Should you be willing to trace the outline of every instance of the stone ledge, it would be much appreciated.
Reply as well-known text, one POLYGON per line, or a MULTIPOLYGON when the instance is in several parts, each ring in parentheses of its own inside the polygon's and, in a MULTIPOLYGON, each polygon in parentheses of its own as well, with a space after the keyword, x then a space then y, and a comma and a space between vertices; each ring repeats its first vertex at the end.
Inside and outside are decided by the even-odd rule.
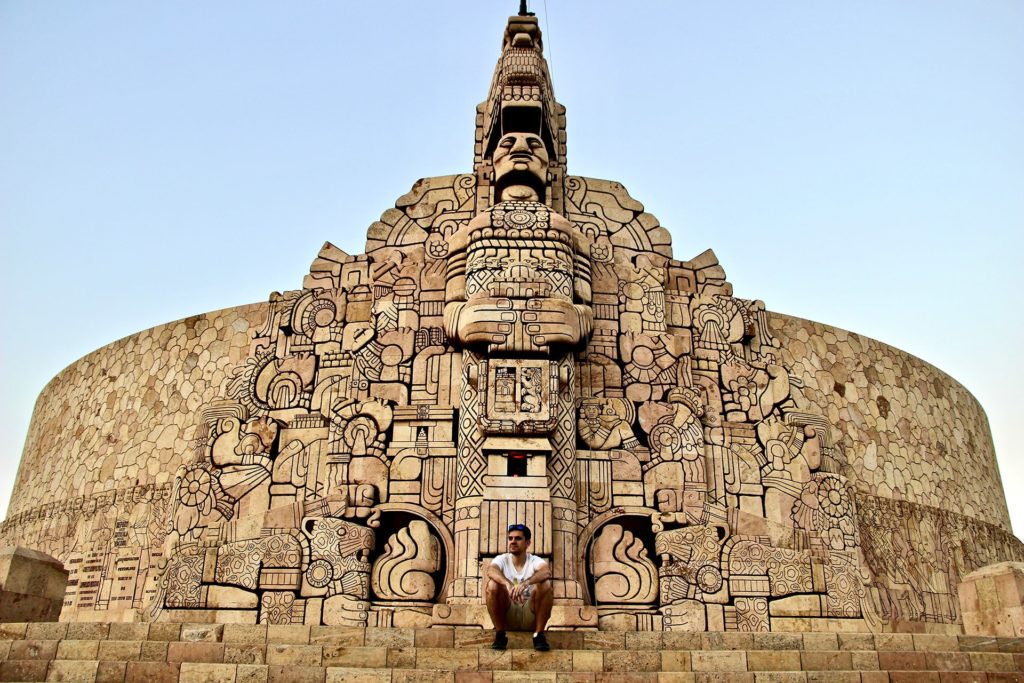
POLYGON ((1024 680, 1024 639, 891 634, 663 633, 551 632, 548 637, 556 649, 547 653, 533 652, 528 633, 510 632, 510 650, 500 652, 489 649, 492 632, 466 628, 396 629, 290 626, 227 626, 200 624, 84 625, 56 623, 0 624, 0 680, 64 680, 100 683, 222 682, 226 683, 333 682, 385 682, 517 683, 521 681, 568 681, 666 683, 689 681, 696 683, 999 683, 1024 680))
POLYGON ((1022 680, 1019 673, 959 671, 942 672, 908 671, 868 672, 837 670, 818 672, 800 670, 761 672, 746 671, 722 672, 666 671, 604 672, 564 672, 548 670, 462 671, 447 669, 420 669, 289 666, 200 663, 163 664, 130 662, 126 665, 118 662, 65 660, 49 662, 11 660, 0 663, 0 679, 31 681, 86 681, 92 683, 151 683, 165 681, 177 681, 183 683, 265 683, 281 681, 336 683, 443 681, 454 683, 520 683, 524 681, 572 681, 662 683, 689 681, 696 683, 919 683, 927 681, 956 683, 961 682, 999 683, 1022 680))
MULTIPOLYGON (((98 641, 112 643, 145 642, 154 645, 220 643, 233 646, 279 644, 406 648, 463 648, 488 649, 494 632, 477 628, 359 628, 336 626, 136 623, 88 624, 53 622, 0 623, 0 643, 19 641, 98 641)), ((795 650, 800 651, 979 652, 1024 654, 1024 638, 1008 637, 925 634, 855 633, 639 632, 575 631, 548 631, 548 639, 555 648, 566 650, 688 650, 721 651, 795 650)), ((509 631, 510 649, 531 648, 530 633, 509 631)))

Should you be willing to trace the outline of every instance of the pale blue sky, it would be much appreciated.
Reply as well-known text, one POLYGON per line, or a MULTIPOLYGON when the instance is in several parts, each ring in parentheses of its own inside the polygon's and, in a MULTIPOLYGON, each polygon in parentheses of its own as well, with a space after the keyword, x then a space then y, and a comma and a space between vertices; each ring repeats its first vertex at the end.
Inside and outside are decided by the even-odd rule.
MULTIPOLYGON (((99 346, 144 328, 200 312, 265 299, 270 291, 297 288, 323 240, 361 253, 367 227, 420 177, 470 170, 474 107, 486 94, 506 17, 518 8, 515 0, 411 2, 50 2, 0 1, 0 237, 3 333, 0 337, 0 428, 7 438, 0 460, 0 514, 6 505, 35 397, 58 370, 99 346)), ((568 109, 569 172, 618 180, 671 230, 678 259, 714 247, 739 297, 764 299, 768 308, 854 330, 909 351, 947 371, 973 392, 989 413, 1015 528, 1024 529, 1024 465, 1017 428, 1023 373, 1016 349, 1024 331, 1022 252, 1024 193, 1024 4, 1018 1, 782 2, 616 2, 549 0, 530 4, 540 17, 558 98, 568 109)))

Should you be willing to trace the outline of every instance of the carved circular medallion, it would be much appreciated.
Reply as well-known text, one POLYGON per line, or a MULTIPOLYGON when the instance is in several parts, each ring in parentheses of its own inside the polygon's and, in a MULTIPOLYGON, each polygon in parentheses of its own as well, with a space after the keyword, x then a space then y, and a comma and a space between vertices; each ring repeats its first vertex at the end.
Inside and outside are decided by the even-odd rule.
POLYGON ((659 453, 666 449, 673 455, 678 455, 681 449, 682 444, 680 435, 678 429, 670 424, 662 423, 654 426, 650 433, 650 442, 654 449, 659 453))
POLYGON ((834 527, 851 513, 849 496, 839 478, 831 475, 823 475, 804 485, 805 491, 816 497, 821 510, 830 520, 828 524, 834 527))
POLYGON ((182 504, 191 507, 202 507, 212 493, 212 477, 206 470, 196 467, 187 472, 182 479, 179 490, 179 496, 182 504))
POLYGON ((426 250, 429 255, 435 258, 444 258, 448 253, 449 247, 444 238, 436 234, 432 234, 428 239, 426 243, 426 250))
POLYGON ((705 565, 697 571, 696 578, 696 583, 701 590, 706 593, 714 593, 721 589, 723 582, 723 578, 719 569, 711 565, 705 565))
POLYGON ((505 214, 504 218, 507 225, 516 227, 522 229, 532 228, 537 222, 537 217, 535 213, 526 210, 518 209, 509 212, 505 214))
POLYGON ((313 326, 320 327, 325 327, 334 322, 336 313, 336 306, 332 301, 324 299, 319 299, 311 304, 309 314, 309 319, 313 326))
POLYGON ((312 561, 306 570, 305 575, 308 584, 316 588, 322 588, 327 586, 333 578, 333 570, 329 562, 323 559, 318 559, 312 561))

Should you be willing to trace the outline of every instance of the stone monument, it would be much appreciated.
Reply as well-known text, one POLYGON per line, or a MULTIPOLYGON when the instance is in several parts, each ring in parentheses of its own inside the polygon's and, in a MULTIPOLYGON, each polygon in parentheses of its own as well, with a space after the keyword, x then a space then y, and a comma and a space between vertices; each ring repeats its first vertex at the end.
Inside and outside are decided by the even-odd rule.
POLYGON ((208 313, 139 333, 90 354, 55 377, 39 398, 1 541, 49 552, 71 572, 61 619, 399 626, 489 625, 480 582, 489 559, 504 551, 507 525, 525 522, 533 531, 533 548, 554 570, 554 629, 746 631, 809 630, 960 631, 958 584, 968 573, 996 561, 1024 561, 1024 548, 1011 531, 987 423, 974 397, 945 374, 908 354, 850 332, 770 312, 761 301, 737 298, 711 250, 685 261, 674 258, 669 232, 616 182, 568 175, 565 109, 555 98, 535 17, 509 17, 488 98, 477 107, 472 171, 420 180, 368 230, 365 253, 353 256, 325 243, 299 290, 273 294, 268 302, 208 313))

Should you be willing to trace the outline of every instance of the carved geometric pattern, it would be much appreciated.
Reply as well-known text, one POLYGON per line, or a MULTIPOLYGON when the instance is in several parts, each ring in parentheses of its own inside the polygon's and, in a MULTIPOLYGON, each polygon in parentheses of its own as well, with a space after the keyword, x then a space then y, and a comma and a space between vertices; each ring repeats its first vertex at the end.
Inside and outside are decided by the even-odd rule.
POLYGON ((205 557, 201 554, 194 555, 180 555, 172 559, 166 569, 164 580, 166 584, 166 603, 168 607, 201 607, 201 591, 200 582, 205 557))
POLYGON ((287 592, 265 592, 261 599, 259 622, 269 624, 288 624, 293 622, 292 613, 295 601, 294 593, 287 592))
POLYGON ((548 561, 563 626, 764 631, 796 614, 811 628, 836 626, 825 619, 857 620, 848 627, 903 628, 906 622, 958 624, 959 580, 982 565, 1024 557, 1024 546, 1009 533, 983 414, 963 389, 914 358, 842 330, 770 314, 761 301, 736 298, 712 251, 686 261, 673 259, 669 234, 619 183, 567 175, 564 108, 555 101, 535 17, 511 17, 491 90, 477 111, 472 172, 420 180, 368 229, 365 254, 352 255, 325 243, 299 290, 272 294, 267 304, 198 316, 118 341, 64 372, 41 399, 9 519, 0 526, 0 541, 26 543, 60 558, 70 570, 67 612, 108 610, 111 620, 172 609, 174 622, 201 617, 187 610, 271 624, 481 624, 482 563, 507 548, 507 525, 529 523, 535 551, 548 561))
POLYGON ((767 599, 762 597, 739 597, 734 600, 737 619, 737 626, 739 631, 755 632, 759 631, 764 632, 770 631, 769 611, 767 599))
POLYGON ((566 359, 560 368, 563 372, 568 373, 568 377, 561 389, 559 395, 557 424, 551 438, 553 449, 548 465, 550 475, 551 495, 569 499, 575 499, 576 424, 574 386, 574 365, 570 359, 566 359))
POLYGON ((480 395, 468 380, 468 374, 471 370, 476 371, 477 365, 476 356, 471 352, 466 351, 463 356, 464 378, 461 396, 461 408, 459 416, 459 453, 457 469, 458 488, 457 493, 458 498, 470 497, 482 495, 483 491, 482 477, 486 470, 486 463, 481 450, 484 435, 478 426, 480 395))

